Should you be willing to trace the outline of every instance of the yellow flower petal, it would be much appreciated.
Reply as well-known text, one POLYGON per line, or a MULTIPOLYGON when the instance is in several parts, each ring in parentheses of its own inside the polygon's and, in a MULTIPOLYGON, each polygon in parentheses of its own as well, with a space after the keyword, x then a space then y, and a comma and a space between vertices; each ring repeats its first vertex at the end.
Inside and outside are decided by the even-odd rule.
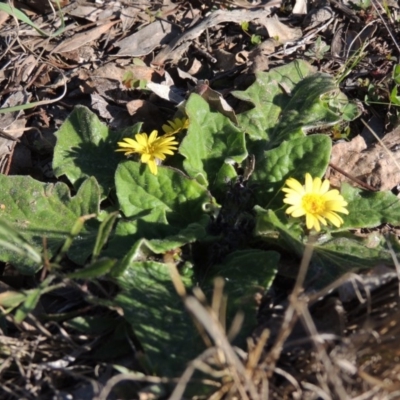
POLYGON ((305 178, 305 192, 307 193, 311 193, 313 190, 313 181, 311 175, 308 173, 306 173, 305 178))
POLYGON ((175 150, 177 150, 178 143, 172 135, 158 137, 158 132, 154 130, 148 135, 145 133, 139 133, 135 135, 135 139, 129 138, 124 138, 122 142, 118 142, 119 148, 115 151, 123 151, 127 155, 135 153, 139 154, 141 157, 141 162, 148 164, 150 170, 153 174, 157 174, 157 162, 166 158, 166 155, 173 155, 175 150))
POLYGON ((321 194, 324 194, 328 192, 329 190, 330 184, 329 179, 328 181, 327 179, 323 181, 320 191, 321 194))
POLYGON ((148 142, 147 134, 143 133, 143 134, 140 133, 135 135, 136 143, 133 144, 134 146, 139 147, 146 147, 148 142))
POLYGON ((325 216, 325 217, 329 220, 336 226, 340 227, 340 225, 342 225, 344 221, 343 220, 336 212, 327 212, 325 216))
POLYGON ((149 144, 153 143, 157 138, 158 134, 159 133, 155 130, 153 130, 150 135, 148 141, 149 144))
POLYGON ((184 117, 185 118, 176 118, 173 120, 167 121, 167 124, 162 125, 162 129, 164 132, 166 137, 167 136, 168 136, 176 134, 183 130, 188 129, 189 125, 189 119, 184 117))
POLYGON ((325 226, 330 223, 339 228, 344 222, 341 216, 336 213, 348 214, 346 207, 348 204, 336 188, 329 191, 330 185, 329 179, 322 181, 319 177, 313 178, 308 172, 305 176, 305 184, 303 185, 293 177, 286 180, 286 187, 281 190, 285 193, 284 203, 290 205, 285 212, 295 218, 306 216, 306 225, 308 229, 315 229, 318 233, 321 229, 321 224, 325 226))
POLYGON ((315 177, 317 178, 314 178, 312 185, 313 189, 312 188, 313 192, 320 192, 321 187, 322 183, 321 179, 319 177, 315 177))
MULTIPOLYGON (((297 207, 298 208, 294 207, 293 206, 293 210, 294 211, 290 212, 292 216, 296 218, 306 215, 305 209, 297 207)), ((287 211, 288 211, 291 209, 289 208, 287 211)))
POLYGON ((306 216, 306 225, 309 230, 313 229, 314 228, 318 233, 320 230, 320 224, 318 220, 314 215, 307 213, 306 216))
POLYGON ((157 164, 155 160, 153 159, 154 160, 149 160, 148 165, 152 174, 157 175, 157 164))
POLYGON ((290 189, 283 189, 283 191, 289 191, 291 188, 294 192, 300 193, 298 194, 304 193, 304 189, 302 185, 297 180, 293 178, 289 178, 285 183, 290 189))
POLYGON ((148 163, 149 161, 152 157, 150 154, 144 153, 146 154, 142 154, 141 157, 141 162, 144 163, 148 163))

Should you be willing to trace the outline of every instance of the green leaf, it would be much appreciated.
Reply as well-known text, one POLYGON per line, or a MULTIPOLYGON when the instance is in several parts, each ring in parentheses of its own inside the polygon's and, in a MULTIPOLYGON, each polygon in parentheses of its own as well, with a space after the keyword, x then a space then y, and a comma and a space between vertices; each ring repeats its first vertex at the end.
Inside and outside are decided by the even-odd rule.
POLYGON ((103 258, 105 259, 100 259, 93 262, 89 266, 69 274, 66 276, 70 279, 85 279, 96 278, 106 274, 114 267, 117 261, 114 259, 103 258))
POLYGON ((155 254, 163 254, 167 252, 181 247, 189 243, 194 243, 194 242, 203 238, 207 235, 206 227, 209 223, 209 220, 208 216, 204 216, 202 224, 198 223, 194 223, 190 224, 185 228, 181 230, 177 234, 161 239, 157 239, 147 240, 143 242, 149 250, 155 254))
MULTIPOLYGON (((186 363, 201 352, 201 342, 190 318, 184 309, 182 299, 177 295, 170 278, 168 266, 154 262, 133 262, 118 281, 123 291, 115 298, 115 304, 123 309, 125 318, 129 321, 147 356, 151 369, 150 373, 155 373, 160 376, 178 377, 186 367, 186 363)), ((187 289, 191 286, 191 280, 186 277, 181 277, 187 289)))
POLYGON ((115 317, 103 316, 96 315, 98 316, 80 316, 64 322, 63 325, 88 335, 95 335, 97 336, 105 333, 109 331, 114 331, 117 320, 115 317))
POLYGON ((119 220, 106 249, 102 253, 103 256, 114 258, 125 258, 127 250, 131 249, 132 244, 143 238, 153 239, 157 238, 161 239, 169 235, 175 234, 179 230, 168 224, 166 217, 165 209, 154 209, 144 215, 140 215, 132 218, 119 220))
POLYGON ((251 102, 255 107, 250 110, 238 115, 239 125, 244 128, 253 140, 262 140, 261 143, 253 144, 252 149, 261 147, 265 150, 275 147, 284 141, 303 136, 306 131, 334 125, 344 119, 343 113, 346 109, 346 119, 349 119, 349 109, 344 108, 348 105, 347 97, 339 91, 332 77, 328 74, 314 73, 313 67, 304 61, 296 61, 287 65, 273 69, 269 72, 260 72, 256 74, 256 81, 244 92, 233 92, 234 96, 242 100, 251 102))
POLYGON ((313 257, 313 262, 318 269, 320 278, 317 283, 317 287, 321 288, 335 280, 345 273, 352 271, 357 272, 357 271, 373 267, 383 263, 391 266, 393 262, 391 255, 386 247, 384 238, 372 247, 369 247, 369 240, 356 238, 355 236, 343 237, 335 237, 321 244, 315 246, 313 257))
POLYGON ((247 21, 243 21, 242 23, 241 21, 241 26, 242 30, 247 32, 249 29, 249 22, 247 21))
POLYGON ((257 325, 256 317, 257 311, 257 306, 255 300, 256 293, 264 293, 272 283, 277 271, 280 254, 276 252, 252 249, 250 250, 242 250, 233 252, 226 258, 222 264, 213 266, 210 278, 218 276, 223 277, 225 281, 224 292, 228 297, 227 302, 227 329, 229 328, 234 317, 238 311, 243 311, 244 317, 243 324, 235 343, 244 348, 247 339, 257 325))
MULTIPOLYGON (((194 223, 190 224, 185 228, 175 234, 157 239, 148 240, 143 237, 146 237, 146 232, 140 231, 142 235, 140 239, 136 241, 133 247, 126 247, 124 252, 120 252, 119 256, 125 255, 112 272, 113 276, 119 276, 130 265, 134 262, 139 261, 144 261, 154 257, 154 255, 160 254, 164 254, 169 251, 177 249, 187 244, 200 240, 206 236, 206 230, 205 228, 209 222, 208 216, 204 216, 202 223, 194 223), (131 248, 126 254, 126 248, 131 248)), ((112 253, 115 254, 114 244, 112 242, 110 245, 112 253)), ((140 223, 140 220, 136 221, 140 223)))
POLYGON ((259 139, 270 140, 269 132, 273 130, 282 112, 282 109, 289 103, 291 96, 290 92, 294 89, 295 85, 305 77, 314 73, 315 69, 309 64, 303 61, 299 60, 294 63, 273 69, 269 72, 260 72, 256 73, 256 81, 245 91, 235 91, 231 93, 236 97, 253 104, 255 107, 248 111, 238 115, 239 124, 246 129, 246 131, 253 139, 259 139))
POLYGON ((192 93, 186 105, 186 112, 190 121, 189 129, 181 144, 179 151, 186 159, 184 162, 184 167, 189 176, 195 178, 199 175, 203 176, 210 185, 210 189, 213 193, 214 181, 224 164, 240 163, 247 157, 247 153, 245 144, 244 133, 237 129, 228 118, 217 112, 211 111, 208 103, 200 96, 192 93))
POLYGON ((260 35, 252 34, 250 39, 251 43, 251 44, 256 45, 260 44, 262 41, 262 37, 260 35))
POLYGON ((29 313, 33 311, 39 301, 42 289, 40 287, 29 291, 23 303, 17 310, 15 314, 15 320, 17 323, 21 323, 26 317, 29 313))
POLYGON ((49 275, 45 280, 41 282, 37 288, 29 290, 25 292, 25 297, 24 301, 17 310, 15 314, 15 321, 20 324, 26 317, 30 313, 35 309, 40 299, 41 294, 45 292, 45 291, 49 289, 49 285, 53 279, 53 276, 49 275))
MULTIPOLYGON (((385 241, 381 236, 380 240, 361 239, 351 234, 344 236, 342 231, 340 237, 331 236, 329 233, 319 235, 315 244, 308 275, 311 279, 316 288, 321 288, 330 283, 345 273, 352 271, 356 271, 377 265, 382 262, 392 264, 392 260, 391 255, 385 246, 385 241), (315 276, 319 276, 316 282, 315 276)), ((299 258, 299 262, 304 253, 305 245, 307 238, 303 232, 304 224, 298 219, 289 219, 281 212, 276 214, 271 210, 266 210, 256 207, 257 212, 255 234, 260 236, 280 247, 285 249, 299 258)), ((296 277, 297 270, 294 274, 296 277)))
POLYGON ((256 164, 255 169, 251 177, 251 183, 254 183, 254 191, 258 204, 265 208, 279 208, 283 206, 283 200, 284 194, 281 190, 285 183, 286 179, 292 177, 304 183, 306 172, 310 173, 314 177, 323 177, 330 159, 331 149, 331 139, 324 135, 312 135, 308 137, 302 137, 288 141, 283 142, 280 146, 272 150, 266 151, 256 164))
POLYGON ((118 212, 113 212, 108 214, 101 223, 98 231, 95 245, 93 251, 92 256, 94 259, 99 256, 102 249, 106 244, 110 236, 113 227, 118 216, 118 212))
POLYGON ((165 212, 168 223, 177 228, 185 228, 188 224, 199 221, 204 214, 203 207, 204 204, 210 202, 211 197, 207 190, 196 181, 188 178, 178 171, 173 169, 161 166, 158 170, 158 175, 153 175, 146 166, 133 161, 127 161, 120 164, 117 170, 115 179, 118 199, 123 213, 128 217, 147 215, 151 211, 155 209, 165 212))
MULTIPOLYGON (((13 229, 18 231, 20 235, 36 253, 41 252, 43 247, 43 239, 46 238, 47 253, 51 258, 63 244, 68 237, 78 218, 86 215, 99 213, 100 190, 95 179, 91 178, 84 182, 75 196, 71 198, 68 186, 63 183, 50 184, 37 181, 28 176, 10 176, 0 175, 0 204, 6 206, 1 211, 1 216, 13 229)), ((68 256, 76 263, 82 265, 92 251, 98 227, 98 221, 91 219, 85 223, 84 227, 68 251, 68 256)), ((21 273, 34 274, 42 264, 19 254, 6 247, 0 250, 0 260, 12 263, 21 273)))
MULTIPOLYGON (((13 228, 12 226, 3 219, 0 219, 0 248, 6 249, 19 256, 24 259, 28 259, 34 264, 40 264, 42 261, 42 257, 40 253, 26 241, 24 237, 20 234, 18 230, 13 228)), ((2 211, 6 210, 4 208, 2 211)))
POLYGON ((394 82, 396 85, 400 85, 400 64, 396 64, 393 68, 393 78, 394 82))
POLYGON ((76 106, 72 112, 60 128, 56 133, 57 141, 54 152, 53 165, 54 172, 57 177, 65 174, 77 190, 85 179, 92 176, 96 178, 100 185, 102 196, 106 197, 111 189, 114 188, 114 175, 118 164, 123 158, 122 154, 114 152, 117 148, 117 142, 124 136, 132 136, 140 130, 142 124, 137 124, 133 127, 128 129, 123 132, 115 133, 110 132, 107 126, 100 121, 96 115, 87 108, 83 106, 76 106))
POLYGON ((29 293, 20 292, 9 290, 0 293, 0 306, 4 309, 9 309, 1 313, 6 313, 16 307, 20 305, 26 298, 29 293))
POLYGON ((394 86, 390 94, 390 102, 394 105, 400 105, 400 96, 398 96, 398 87, 396 86, 394 86))
POLYGON ((396 195, 389 191, 377 192, 369 192, 353 187, 348 184, 344 183, 341 189, 341 193, 348 203, 347 209, 350 215, 342 215, 344 223, 338 230, 344 230, 360 228, 369 228, 378 226, 385 223, 395 226, 400 226, 400 202, 396 195))
POLYGON ((297 220, 294 222, 289 220, 282 210, 276 213, 271 210, 266 210, 258 206, 255 207, 256 217, 256 226, 254 232, 255 235, 271 239, 280 246, 286 249, 290 252, 300 257, 302 256, 304 250, 304 246, 303 242, 304 232, 297 220))

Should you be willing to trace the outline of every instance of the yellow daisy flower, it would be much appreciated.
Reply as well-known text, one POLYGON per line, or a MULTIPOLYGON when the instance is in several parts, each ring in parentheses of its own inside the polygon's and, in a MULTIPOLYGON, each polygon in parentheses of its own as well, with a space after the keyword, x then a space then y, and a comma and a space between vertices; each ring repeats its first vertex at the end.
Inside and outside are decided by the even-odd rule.
POLYGON ((123 142, 118 142, 119 149, 115 150, 125 152, 126 156, 136 153, 141 155, 141 162, 148 164, 151 172, 155 175, 157 175, 157 166, 160 160, 164 160, 166 158, 166 154, 173 155, 173 150, 177 149, 176 145, 178 144, 174 136, 166 135, 158 137, 158 133, 155 129, 149 136, 145 133, 139 133, 135 135, 135 140, 130 138, 123 138, 123 142))
POLYGON ((162 130, 164 131, 165 135, 173 135, 183 130, 188 129, 189 125, 189 119, 185 117, 181 118, 175 118, 175 119, 171 121, 167 121, 167 124, 162 125, 162 130))
POLYGON ((322 181, 319 177, 313 179, 308 172, 305 176, 305 184, 304 186, 294 178, 290 178, 285 181, 287 188, 282 189, 286 194, 283 202, 291 206, 285 212, 296 218, 306 215, 306 225, 308 229, 314 228, 318 233, 321 229, 320 224, 327 225, 327 220, 337 227, 340 227, 344 221, 337 213, 349 214, 346 208, 347 203, 337 189, 329 190, 330 186, 329 180, 322 181))

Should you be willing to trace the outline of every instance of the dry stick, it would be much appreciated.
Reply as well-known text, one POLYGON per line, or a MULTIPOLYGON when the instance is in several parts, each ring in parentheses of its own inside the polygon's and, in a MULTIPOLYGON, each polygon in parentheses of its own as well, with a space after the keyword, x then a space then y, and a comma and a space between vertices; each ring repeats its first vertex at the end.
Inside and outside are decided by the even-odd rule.
MULTIPOLYGON (((0 137, 2 137, 11 141, 14 141, 18 143, 21 141, 19 139, 14 137, 10 134, 4 130, 0 128, 0 137)), ((18 132, 29 130, 29 128, 24 128, 20 129, 15 129, 10 132, 12 133, 20 133, 18 132)))
POLYGON ((120 374, 113 377, 108 380, 106 386, 104 387, 99 395, 94 397, 94 400, 107 400, 109 395, 114 387, 119 383, 126 380, 141 382, 156 384, 160 384, 163 383, 167 384, 176 381, 171 379, 165 378, 161 378, 149 376, 143 376, 139 373, 135 374, 136 373, 128 373, 124 374, 120 374))
MULTIPOLYGON (((198 299, 192 296, 186 296, 186 292, 180 276, 175 265, 169 262, 169 268, 172 280, 178 294, 181 296, 186 307, 195 319, 196 325, 200 325, 202 330, 206 330, 216 345, 222 349, 230 366, 234 366, 236 369, 231 370, 232 377, 236 384, 238 389, 241 394, 241 398, 245 400, 248 399, 246 392, 242 388, 239 376, 237 375, 237 371, 241 373, 242 378, 245 382, 252 398, 254 400, 259 398, 257 394, 256 389, 251 381, 246 374, 246 370, 233 350, 225 335, 222 327, 212 310, 207 310, 198 299)), ((177 385, 169 400, 176 399, 180 399, 183 394, 185 386, 181 385, 177 385)), ((185 373, 185 381, 190 377, 193 372, 187 370, 185 373)))
MULTIPOLYGON (((221 309, 223 305, 223 291, 225 280, 221 277, 217 277, 214 281, 214 289, 211 301, 211 308, 215 314, 215 315, 220 316, 221 309)), ((225 329, 225 321, 220 318, 219 319, 219 320, 224 329, 225 329)))
POLYGON ((360 276, 352 272, 348 272, 333 282, 316 293, 308 296, 308 304, 309 306, 315 303, 319 299, 324 297, 331 291, 339 287, 345 283, 349 281, 351 282, 356 296, 358 300, 361 304, 367 302, 367 312, 371 314, 372 308, 371 294, 369 288, 360 276), (364 288, 365 292, 365 300, 363 297, 358 287, 355 283, 355 281, 359 282, 364 288))
POLYGON ((313 246, 316 241, 316 237, 310 235, 307 243, 305 247, 304 254, 301 262, 299 271, 293 291, 291 295, 293 299, 294 304, 297 300, 297 299, 303 290, 303 286, 313 252, 313 246))
MULTIPOLYGON (((320 340, 318 340, 319 335, 313 320, 311 316, 307 306, 304 301, 302 302, 297 301, 294 305, 303 323, 303 326, 308 330, 314 345, 317 351, 317 354, 324 367, 327 377, 333 386, 339 399, 342 400, 347 400, 348 398, 347 394, 340 379, 335 370, 323 345, 320 340)), ((321 386, 325 386, 325 390, 329 393, 329 387, 324 381, 320 380, 321 386)))
MULTIPOLYGON (((54 99, 48 100, 42 100, 35 102, 23 104, 17 106, 4 108, 0 108, 0 114, 29 109, 35 107, 42 105, 46 105, 57 102, 58 101, 62 99, 65 95, 67 91, 67 85, 65 75, 61 72, 64 82, 63 81, 64 86, 64 90, 63 90, 62 94, 54 99)), ((60 69, 54 66, 53 67, 59 71, 60 71, 60 69)))
POLYGON ((302 386, 306 389, 315 393, 322 399, 325 400, 332 400, 332 397, 328 394, 324 392, 321 388, 309 382, 302 382, 302 386))
POLYGON ((268 329, 264 329, 261 334, 254 349, 249 353, 248 360, 246 368, 249 370, 252 370, 257 366, 262 354, 265 345, 270 335, 270 331, 268 329))
MULTIPOLYGON (((234 342, 233 341, 242 328, 245 315, 243 311, 238 311, 235 315, 227 333, 227 337, 229 341, 230 342, 234 342)), ((226 314, 227 302, 227 297, 224 298, 225 302, 225 306, 224 308, 225 314, 226 314)), ((224 322, 226 319, 226 315, 224 316, 224 322)))
POLYGON ((228 341, 224 333, 222 328, 214 314, 201 305, 201 303, 194 297, 191 296, 184 299, 184 304, 191 314, 193 314, 204 327, 213 340, 216 345, 222 349, 226 358, 227 363, 233 368, 231 369, 232 377, 243 400, 250 399, 241 384, 241 378, 246 385, 246 389, 250 392, 250 398, 255 400, 259 398, 255 386, 248 376, 244 367, 228 341))
POLYGON ((296 312, 295 305, 298 299, 299 295, 302 291, 305 278, 312 255, 313 251, 313 244, 315 241, 315 237, 310 237, 306 245, 294 289, 289 298, 290 302, 285 312, 281 328, 274 344, 271 350, 267 355, 264 362, 268 364, 269 372, 269 376, 272 376, 273 371, 280 356, 285 342, 297 321, 298 315, 296 312))
MULTIPOLYGON (((329 380, 332 384, 340 400, 344 400, 348 398, 344 388, 334 369, 324 348, 318 340, 318 333, 315 326, 304 299, 300 298, 305 278, 311 258, 313 250, 314 237, 309 237, 300 267, 299 273, 292 293, 289 298, 290 303, 285 313, 283 324, 275 344, 268 357, 270 357, 269 361, 274 364, 268 366, 276 372, 275 366, 283 347, 283 345, 290 333, 298 316, 300 316, 304 325, 308 330, 312 338, 320 359, 324 366, 329 380)), ((320 384, 324 387, 325 398, 329 398, 329 387, 325 382, 320 380, 320 384)))
POLYGON ((349 179, 353 181, 365 189, 375 192, 378 191, 377 189, 364 182, 353 176, 334 164, 330 162, 329 165, 329 166, 343 175, 349 179))
MULTIPOLYGON (((375 22, 375 20, 373 20, 363 27, 363 29, 355 35, 354 39, 351 42, 348 47, 348 50, 346 55, 346 59, 349 59, 350 57, 350 53, 352 49, 352 47, 356 40, 359 39, 362 41, 360 37, 361 35, 369 26, 374 24, 375 22)), ((360 57, 361 55, 363 50, 368 46, 369 42, 365 42, 367 43, 363 43, 363 45, 357 50, 360 50, 360 57)))
POLYGON ((283 370, 280 368, 276 367, 274 371, 277 374, 282 376, 295 387, 298 393, 295 395, 293 393, 293 398, 301 398, 302 392, 301 388, 297 380, 291 375, 287 372, 283 370), (294 396, 298 396, 296 397, 295 397, 294 396))
MULTIPOLYGON (((198 363, 194 362, 196 361, 191 362, 181 376, 173 392, 168 400, 178 400, 182 399, 185 389, 196 369, 200 368, 199 367, 198 363)), ((197 359, 197 360, 201 361, 206 359, 215 353, 215 348, 209 348, 202 353, 197 359)))
MULTIPOLYGON (((372 2, 372 4, 373 6, 377 12, 381 20, 385 27, 392 39, 400 55, 400 47, 395 38, 393 34, 389 28, 381 13, 378 9, 376 5, 374 0, 372 2)), ((383 7, 382 5, 378 3, 380 7, 384 8, 383 7)))
POLYGON ((360 19, 353 10, 348 7, 341 2, 337 0, 330 0, 331 4, 332 3, 351 18, 355 20, 356 22, 360 22, 360 19))
POLYGON ((309 43, 318 33, 322 31, 330 25, 334 19, 335 18, 331 18, 324 24, 320 26, 300 39, 296 41, 291 42, 291 41, 287 42, 283 45, 283 49, 276 52, 270 54, 270 56, 281 54, 287 55, 291 54, 296 51, 299 47, 304 46, 304 45, 309 43), (288 48, 289 44, 291 46, 293 46, 288 48))

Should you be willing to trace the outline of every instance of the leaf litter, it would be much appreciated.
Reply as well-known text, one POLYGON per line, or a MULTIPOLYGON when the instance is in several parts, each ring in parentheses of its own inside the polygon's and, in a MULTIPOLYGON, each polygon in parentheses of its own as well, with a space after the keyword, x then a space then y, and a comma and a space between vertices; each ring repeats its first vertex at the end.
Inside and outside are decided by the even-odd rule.
POLYGON ((11 247, 1 257, 1 389, 3 398, 183 398, 358 398, 395 398, 399 395, 396 358, 398 336, 398 275, 391 267, 398 253, 399 208, 397 202, 399 180, 398 73, 400 52, 398 38, 399 5, 393 1, 281 1, 209 0, 186 2, 159 0, 92 2, 35 0, 0 7, 0 169, 3 175, 0 212, 17 220, 13 227, 1 220, 0 242, 11 247), (280 196, 270 199, 289 172, 323 174, 329 165, 326 177, 347 195, 352 218, 345 225, 359 240, 349 236, 318 237, 313 256, 297 228, 283 224, 279 212, 260 208, 280 203, 280 196), (114 171, 119 160, 107 148, 128 133, 158 129, 174 117, 177 107, 187 111, 191 126, 181 145, 183 160, 176 160, 175 169, 183 166, 188 176, 161 167, 159 180, 140 172, 140 167, 127 161, 116 170, 117 194, 113 194, 114 171), (116 200, 122 205, 123 217, 114 228, 115 217, 81 221, 82 215, 96 214, 105 198, 108 210, 115 211, 116 200), (191 287, 205 276, 195 276, 187 260, 200 260, 209 282, 191 287), (201 202, 217 216, 213 221, 201 217, 201 202), (378 131, 381 141, 372 138, 359 116, 378 131), (307 267, 307 257, 312 259, 305 283, 297 273, 307 267), (217 132, 229 133, 232 142, 219 142, 217 132), (133 197, 125 188, 147 188, 133 197), (169 182, 180 188, 176 191, 164 189, 169 182), (76 220, 62 221, 73 210, 76 220), (196 322, 197 330, 193 328, 185 307, 196 322), (44 247, 44 264, 36 264, 44 247), (109 258, 89 260, 91 253, 109 258), (266 246, 278 234, 280 239, 271 247, 266 246), (304 159, 313 159, 302 171, 304 159), (213 196, 225 199, 221 207, 213 196), (244 130, 251 139, 244 143, 244 130), (88 252, 88 243, 97 250, 88 252), (186 211, 175 206, 183 203, 186 211))

